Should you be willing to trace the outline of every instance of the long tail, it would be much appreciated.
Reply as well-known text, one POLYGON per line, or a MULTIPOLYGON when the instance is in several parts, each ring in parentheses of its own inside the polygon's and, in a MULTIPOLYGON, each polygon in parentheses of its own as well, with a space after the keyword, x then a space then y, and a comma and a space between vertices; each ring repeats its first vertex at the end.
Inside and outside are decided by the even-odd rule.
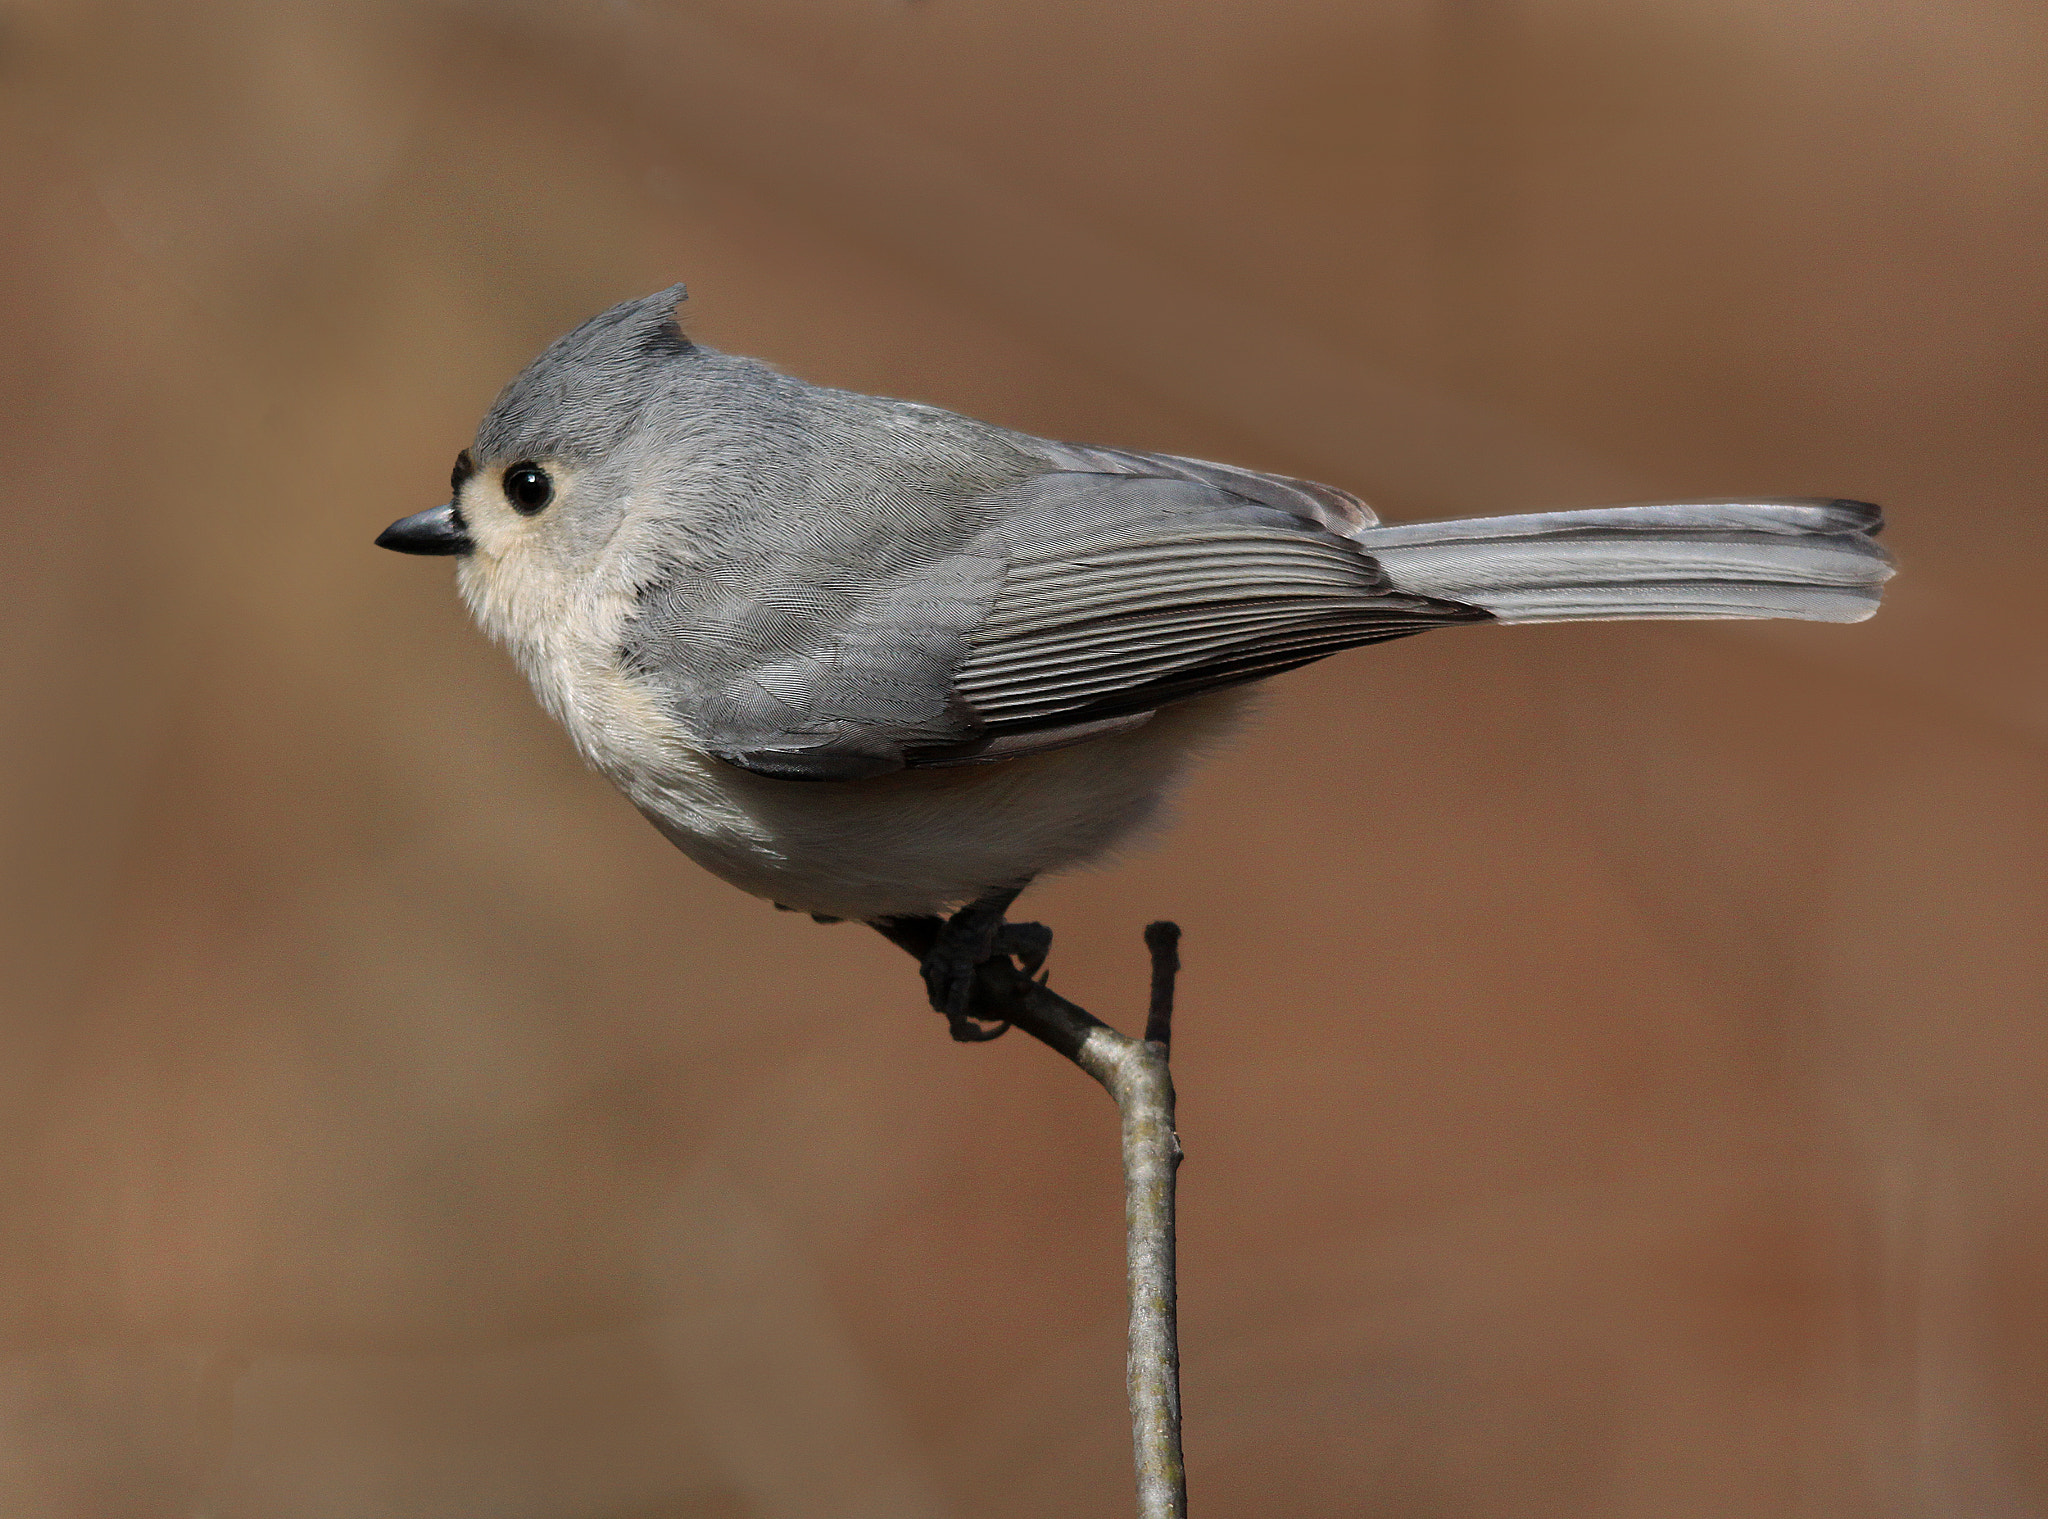
POLYGON ((1854 623, 1872 615, 1892 569, 1890 557, 1873 539, 1883 526, 1879 508, 1850 500, 1788 499, 1651 504, 1366 528, 1354 535, 1401 589, 1480 606, 1503 622, 1657 618, 1786 618, 1854 623))

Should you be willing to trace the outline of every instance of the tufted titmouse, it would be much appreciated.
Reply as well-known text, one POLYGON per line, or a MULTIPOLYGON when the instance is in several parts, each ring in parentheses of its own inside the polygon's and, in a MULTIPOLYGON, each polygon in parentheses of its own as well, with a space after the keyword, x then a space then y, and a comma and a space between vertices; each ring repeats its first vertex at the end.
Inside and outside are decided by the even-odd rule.
POLYGON ((458 555, 460 592, 584 753, 682 851, 744 891, 825 917, 879 920, 1008 896, 1035 876, 1095 857, 1143 824, 1188 759, 1230 724, 1247 683, 1358 646, 1453 624, 1629 618, 1793 618, 1850 623, 1871 615, 1890 571, 1876 508, 1846 500, 1798 499, 1639 505, 1385 527, 1351 494, 1325 485, 1178 457, 1052 442, 918 404, 817 387, 688 340, 674 320, 681 286, 609 309, 555 343, 504 389, 455 467, 451 502, 393 523, 376 542, 407 553, 458 555))

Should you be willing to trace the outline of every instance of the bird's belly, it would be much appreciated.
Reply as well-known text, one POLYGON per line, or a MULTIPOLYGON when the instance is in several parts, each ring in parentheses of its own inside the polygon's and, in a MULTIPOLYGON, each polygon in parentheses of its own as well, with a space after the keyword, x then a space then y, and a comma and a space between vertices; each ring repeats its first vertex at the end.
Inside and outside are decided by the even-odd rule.
POLYGON ((659 776, 645 769, 613 776, 637 807, 692 859, 743 890, 796 909, 854 920, 944 911, 994 890, 1087 862, 1143 830, 1189 755, 1228 727, 1243 698, 1223 692, 1167 708, 1145 726, 1059 750, 998 763, 913 771, 853 783, 769 780, 704 757, 659 776))

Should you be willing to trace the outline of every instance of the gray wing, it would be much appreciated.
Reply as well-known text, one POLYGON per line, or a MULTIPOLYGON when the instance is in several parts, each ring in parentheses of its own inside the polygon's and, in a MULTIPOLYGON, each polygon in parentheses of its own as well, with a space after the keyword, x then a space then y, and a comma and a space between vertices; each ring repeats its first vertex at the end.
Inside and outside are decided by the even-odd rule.
POLYGON ((968 654, 967 633, 985 617, 1000 585, 1005 565, 985 552, 900 540, 890 547, 827 557, 790 551, 680 569, 643 594, 641 611, 628 624, 622 654, 627 669, 651 682, 677 721, 706 752, 755 773, 786 779, 853 780, 901 770, 912 746, 959 743, 975 738, 981 726, 953 693, 952 675, 968 654))
POLYGON ((1183 468, 1175 475, 1044 474, 1000 494, 994 520, 979 538, 1007 564, 1002 585, 953 676, 953 689, 976 717, 980 731, 966 743, 912 749, 910 764, 942 764, 1050 747, 1180 699, 1280 673, 1350 647, 1401 637, 1446 624, 1490 620, 1478 607, 1394 590, 1378 563, 1331 527, 1372 519, 1353 499, 1329 488, 1183 461, 1124 457, 1183 468))
POLYGON ((703 749, 753 772, 788 779, 853 780, 904 769, 996 759, 1061 745, 1130 724, 1164 703, 1277 673, 1350 647, 1489 616, 1477 607, 1392 590, 1379 566, 1344 534, 1373 520, 1356 500, 1332 488, 1179 459, 1045 444, 1052 470, 961 503, 894 502, 859 540, 819 557, 816 544, 780 545, 742 560, 680 570, 649 592, 624 641, 627 667, 652 680, 703 749))

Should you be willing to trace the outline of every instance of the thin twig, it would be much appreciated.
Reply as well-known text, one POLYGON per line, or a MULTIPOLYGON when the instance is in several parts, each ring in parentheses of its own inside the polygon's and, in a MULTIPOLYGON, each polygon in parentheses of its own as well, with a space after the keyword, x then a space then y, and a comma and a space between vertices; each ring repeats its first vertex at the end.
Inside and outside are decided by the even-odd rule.
POLYGON ((1151 995, 1144 1041, 1126 1041, 1120 1083, 1109 1087, 1120 1109, 1126 1189, 1127 1254, 1130 1306, 1128 1381, 1141 1519, 1184 1519, 1187 1494, 1181 1449, 1176 1284, 1176 1173, 1182 1154, 1175 1127, 1175 1096, 1168 1063, 1179 940, 1178 926, 1162 922, 1149 925, 1144 936, 1152 958, 1151 995))
POLYGON ((1179 925, 1166 921, 1149 924, 1144 932, 1145 942, 1152 958, 1152 969, 1148 1015, 1144 1039, 1148 1043, 1170 1046, 1175 984, 1180 965, 1178 949, 1180 937, 1179 925))
MULTIPOLYGON (((1168 1065, 1179 934, 1178 926, 1161 922, 1145 929, 1153 969, 1145 1038, 1133 1040, 1023 973, 1007 955, 998 955, 979 967, 972 1016, 987 1023, 1013 1025, 1068 1058, 1107 1089, 1119 1108, 1126 1195, 1126 1230, 1130 1315, 1127 1381, 1132 1419, 1139 1519, 1186 1519, 1186 1494, 1180 1435, 1175 1268, 1175 1174, 1182 1153, 1174 1128, 1174 1093, 1168 1065)), ((937 942, 940 924, 934 917, 884 920, 871 926, 921 960, 937 942)))

